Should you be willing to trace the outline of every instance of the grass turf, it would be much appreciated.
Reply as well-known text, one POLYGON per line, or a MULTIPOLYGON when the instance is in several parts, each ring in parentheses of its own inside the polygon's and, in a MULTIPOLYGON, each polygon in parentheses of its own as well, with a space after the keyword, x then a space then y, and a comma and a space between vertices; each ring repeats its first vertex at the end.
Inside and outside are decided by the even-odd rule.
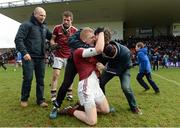
MULTIPOLYGON (((115 107, 116 112, 111 114, 105 115, 98 115, 98 120, 97 127, 180 127, 180 79, 179 75, 180 71, 180 68, 159 69, 159 71, 153 71, 152 77, 159 87, 161 92, 157 96, 154 92, 152 88, 148 91, 144 92, 142 87, 136 82, 136 77, 138 70, 136 67, 131 70, 131 86, 134 92, 138 105, 142 109, 143 113, 141 116, 131 113, 126 99, 120 87, 118 77, 113 78, 106 86, 106 94, 109 102, 111 106, 115 107), (157 74, 161 76, 166 79, 163 79, 158 76, 153 74, 157 74), (177 82, 175 82, 168 80, 173 80, 177 82)), ((87 125, 81 122, 74 117, 64 116, 58 116, 58 118, 54 120, 49 119, 49 114, 52 108, 52 105, 50 101, 50 87, 49 85, 51 81, 52 69, 47 67, 46 69, 45 84, 45 98, 49 104, 49 108, 42 108, 36 105, 35 86, 35 77, 32 84, 31 94, 28 102, 29 106, 26 108, 20 108, 20 97, 22 77, 22 69, 18 68, 14 73, 14 66, 8 64, 8 69, 9 70, 5 71, 0 67, 0 127, 86 127, 87 125)), ((74 87, 73 91, 74 95, 74 101, 70 102, 66 100, 64 100, 62 107, 75 103, 78 98, 76 94, 77 90, 78 78, 77 76, 74 82, 74 87)), ((61 75, 59 79, 59 86, 62 81, 63 75, 63 69, 61 75)))

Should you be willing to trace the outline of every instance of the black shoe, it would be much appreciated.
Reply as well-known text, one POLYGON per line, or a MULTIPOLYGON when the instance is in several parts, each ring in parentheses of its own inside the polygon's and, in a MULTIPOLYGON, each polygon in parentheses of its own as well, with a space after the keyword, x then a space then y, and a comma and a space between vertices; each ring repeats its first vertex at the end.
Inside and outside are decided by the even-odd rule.
POLYGON ((55 100, 53 101, 52 101, 54 106, 57 108, 61 108, 60 107, 56 100, 55 100))
POLYGON ((144 91, 146 91, 150 90, 149 86, 147 89, 146 87, 144 91))
POLYGON ((160 92, 161 91, 157 90, 156 89, 155 94, 159 94, 160 92))
POLYGON ((79 100, 76 104, 72 105, 71 105, 73 109, 82 111, 86 111, 85 110, 84 106, 80 105, 79 100))
POLYGON ((73 107, 71 108, 78 109, 80 105, 78 101, 77 103, 75 103, 74 105, 70 105, 73 107))
POLYGON ((73 109, 72 106, 69 106, 65 107, 65 108, 60 110, 58 113, 58 114, 63 115, 70 115, 69 112, 70 109, 73 109))

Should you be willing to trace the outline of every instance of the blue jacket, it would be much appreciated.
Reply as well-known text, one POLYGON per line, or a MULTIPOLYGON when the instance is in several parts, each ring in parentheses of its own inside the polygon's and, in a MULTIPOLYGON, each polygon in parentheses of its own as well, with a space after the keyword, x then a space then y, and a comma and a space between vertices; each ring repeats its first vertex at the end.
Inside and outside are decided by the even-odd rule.
POLYGON ((137 54, 137 56, 139 67, 139 72, 144 73, 150 73, 151 71, 151 67, 149 59, 147 55, 147 48, 142 48, 141 50, 140 48, 137 54))

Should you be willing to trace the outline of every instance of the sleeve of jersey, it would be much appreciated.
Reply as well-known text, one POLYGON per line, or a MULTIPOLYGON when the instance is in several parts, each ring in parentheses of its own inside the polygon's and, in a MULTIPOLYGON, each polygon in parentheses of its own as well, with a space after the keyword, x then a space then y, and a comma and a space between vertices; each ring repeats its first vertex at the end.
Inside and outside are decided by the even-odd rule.
POLYGON ((82 53, 82 57, 85 58, 95 56, 99 54, 97 53, 95 48, 86 48, 88 49, 84 49, 82 53))
POLYGON ((53 35, 57 35, 58 34, 58 30, 57 32, 58 27, 56 25, 53 30, 53 35))

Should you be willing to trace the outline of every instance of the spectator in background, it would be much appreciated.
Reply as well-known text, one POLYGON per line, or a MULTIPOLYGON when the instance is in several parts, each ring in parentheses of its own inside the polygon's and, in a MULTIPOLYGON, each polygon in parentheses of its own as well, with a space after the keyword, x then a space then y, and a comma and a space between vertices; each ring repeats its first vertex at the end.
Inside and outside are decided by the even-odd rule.
POLYGON ((5 57, 2 55, 4 54, 0 55, 0 67, 1 67, 6 71, 7 71, 7 67, 5 65, 5 57))
POLYGON ((30 95, 32 81, 33 79, 33 71, 35 71, 36 83, 36 102, 39 106, 43 107, 47 107, 49 105, 45 102, 44 95, 44 86, 45 66, 45 47, 46 39, 50 40, 52 35, 50 31, 48 29, 44 22, 46 17, 46 11, 41 7, 36 7, 29 21, 22 23, 19 28, 15 38, 16 49, 20 52, 21 52, 23 59, 22 58, 23 78, 21 94, 21 101, 20 103, 21 107, 27 107, 28 105, 28 99, 30 95))
POLYGON ((157 51, 153 54, 152 58, 153 68, 154 71, 159 69, 159 59, 160 59, 158 51, 157 51))
POLYGON ((20 66, 21 68, 22 64, 22 56, 20 52, 16 52, 15 59, 15 66, 14 71, 16 71, 16 69, 20 66))
POLYGON ((169 58, 167 54, 166 53, 163 55, 162 62, 162 68, 166 67, 167 69, 168 67, 168 60, 169 58))
POLYGON ((136 45, 137 56, 138 60, 139 68, 139 72, 136 78, 139 83, 145 90, 146 91, 150 89, 149 87, 143 79, 143 78, 145 75, 149 83, 152 87, 154 89, 155 93, 159 93, 160 92, 158 87, 152 79, 151 74, 151 67, 149 59, 147 55, 147 48, 145 48, 143 43, 142 42, 138 42, 136 45))
POLYGON ((173 66, 176 67, 177 67, 177 56, 175 51, 172 56, 173 62, 173 66))

